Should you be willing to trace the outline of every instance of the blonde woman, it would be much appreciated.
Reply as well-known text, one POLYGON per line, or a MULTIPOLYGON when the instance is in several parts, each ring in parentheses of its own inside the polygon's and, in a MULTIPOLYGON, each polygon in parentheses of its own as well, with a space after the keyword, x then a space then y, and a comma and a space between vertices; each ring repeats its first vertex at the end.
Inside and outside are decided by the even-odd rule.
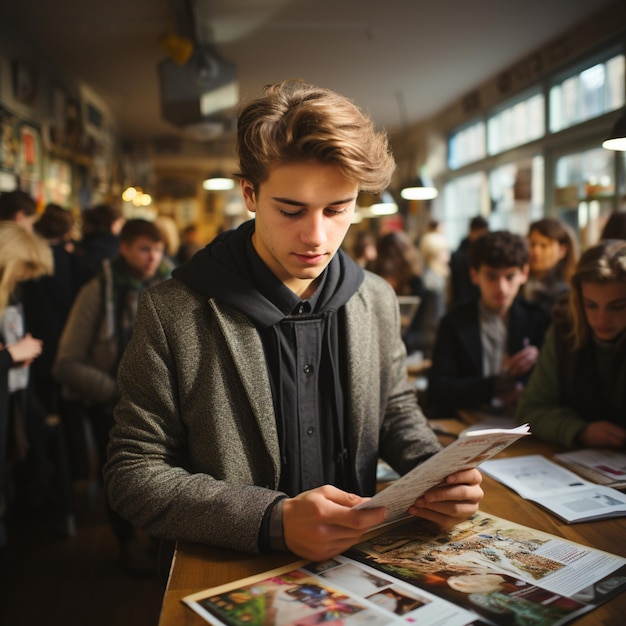
POLYGON ((28 365, 41 354, 42 342, 24 331, 23 315, 19 304, 14 297, 15 288, 19 282, 52 273, 52 256, 47 243, 13 222, 0 222, 0 486, 0 547, 7 542, 6 529, 2 520, 6 507, 4 500, 4 468, 6 463, 8 426, 12 408, 17 408, 17 402, 13 402, 25 390, 28 380, 28 365))
POLYGON ((568 320, 553 324, 548 332, 535 369, 518 405, 517 416, 519 420, 529 422, 533 432, 537 437, 568 446, 623 448, 626 443, 626 240, 606 240, 584 252, 579 261, 572 279, 568 320))

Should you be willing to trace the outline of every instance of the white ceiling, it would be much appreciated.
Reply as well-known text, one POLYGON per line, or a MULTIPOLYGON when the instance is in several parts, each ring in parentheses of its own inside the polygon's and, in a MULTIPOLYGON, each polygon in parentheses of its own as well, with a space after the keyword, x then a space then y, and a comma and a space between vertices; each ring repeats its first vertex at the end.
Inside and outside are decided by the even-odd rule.
MULTIPOLYGON (((210 24, 210 36, 223 57, 237 64, 240 96, 247 99, 259 96, 263 85, 296 76, 341 92, 367 109, 380 127, 391 129, 427 118, 545 43, 609 5, 615 0, 470 0, 197 0, 200 17, 210 24)), ((15 27, 52 59, 87 84, 110 106, 122 137, 130 140, 180 134, 178 129, 161 119, 157 63, 167 56, 157 41, 169 28, 172 7, 187 0, 182 0, 107 0, 90 2, 83 0, 0 0, 2 19, 15 19, 15 27)))

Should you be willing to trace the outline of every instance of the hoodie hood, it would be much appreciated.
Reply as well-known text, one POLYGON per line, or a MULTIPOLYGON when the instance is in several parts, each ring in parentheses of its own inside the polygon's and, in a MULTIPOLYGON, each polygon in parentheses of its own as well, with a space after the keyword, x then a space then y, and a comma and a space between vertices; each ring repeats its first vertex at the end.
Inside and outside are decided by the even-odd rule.
MULTIPOLYGON (((263 295, 254 284, 254 277, 248 247, 252 247, 250 242, 255 226, 255 220, 250 220, 234 230, 223 233, 194 255, 190 261, 173 271, 173 277, 179 280, 192 289, 209 298, 213 298, 247 314, 260 328, 266 328, 278 323, 286 317, 285 313, 263 295)), ((363 270, 340 249, 326 268, 327 275, 317 307, 319 311, 332 312, 337 311, 357 290, 364 278, 363 270)))

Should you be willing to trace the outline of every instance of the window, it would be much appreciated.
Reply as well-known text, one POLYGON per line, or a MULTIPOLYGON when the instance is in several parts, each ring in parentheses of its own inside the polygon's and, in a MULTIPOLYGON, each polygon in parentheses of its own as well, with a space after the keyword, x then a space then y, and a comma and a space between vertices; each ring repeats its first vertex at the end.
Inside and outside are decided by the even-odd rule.
POLYGON ((535 94, 500 111, 488 118, 488 133, 487 137, 488 153, 492 155, 498 154, 504 151, 540 138, 545 134, 544 98, 542 94, 535 94))
POLYGON ((479 172, 457 178, 445 185, 443 191, 443 202, 434 213, 434 217, 441 222, 445 223, 446 235, 452 247, 456 248, 460 242, 467 234, 469 220, 473 217, 480 214, 484 215, 487 202, 487 181, 484 172, 479 172))
POLYGON ((619 108, 624 105, 624 89, 625 59, 624 55, 617 55, 605 62, 595 64, 551 87, 550 92, 550 132, 556 132, 619 108))
POLYGON ((524 235, 527 231, 530 223, 543 216, 544 204, 544 160, 542 156, 536 156, 502 165, 491 171, 489 177, 489 189, 491 204, 490 224, 493 229, 504 229, 524 235))
POLYGON ((554 203, 560 217, 572 225, 580 234, 581 243, 585 246, 597 241, 602 224, 612 209, 612 199, 615 191, 613 162, 614 157, 612 152, 601 148, 595 148, 590 150, 569 154, 559 158, 556 163, 554 187, 554 203))
POLYGON ((454 133, 449 140, 449 152, 448 165, 450 169, 457 169, 462 166, 486 157, 485 130, 485 126, 484 122, 480 121, 454 133))

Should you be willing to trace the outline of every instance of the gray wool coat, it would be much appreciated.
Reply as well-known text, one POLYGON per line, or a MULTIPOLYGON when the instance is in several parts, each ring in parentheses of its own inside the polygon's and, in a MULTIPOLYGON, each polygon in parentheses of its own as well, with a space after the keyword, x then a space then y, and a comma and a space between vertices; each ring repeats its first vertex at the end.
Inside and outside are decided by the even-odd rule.
MULTIPOLYGON (((112 507, 136 525, 160 538, 201 542, 252 552, 258 551, 258 533, 266 509, 277 498, 281 467, 273 402, 261 339, 247 315, 199 294, 174 278, 142 293, 133 336, 120 365, 118 377, 121 399, 117 405, 105 471, 105 484, 112 507)), ((362 284, 346 305, 345 341, 348 358, 346 404, 349 413, 345 436, 354 461, 361 496, 375 492, 377 459, 381 457, 402 474, 441 448, 417 404, 416 396, 406 377, 405 353, 395 295, 385 280, 368 272, 362 284)))

